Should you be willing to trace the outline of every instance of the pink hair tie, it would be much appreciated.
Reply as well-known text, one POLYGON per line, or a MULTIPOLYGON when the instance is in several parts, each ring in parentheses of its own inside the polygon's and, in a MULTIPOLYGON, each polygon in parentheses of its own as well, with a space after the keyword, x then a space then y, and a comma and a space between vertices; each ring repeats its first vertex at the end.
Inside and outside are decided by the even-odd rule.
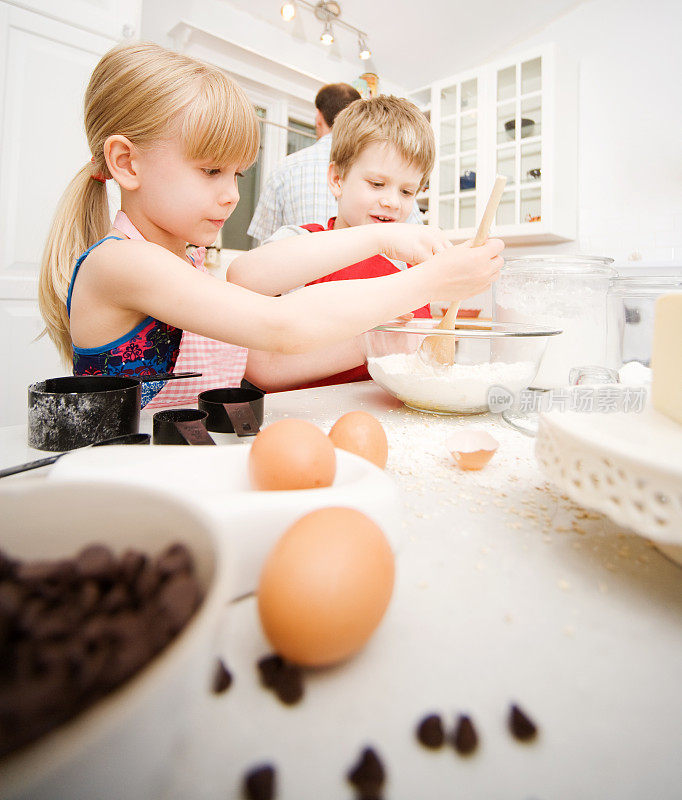
MULTIPOLYGON (((100 171, 91 175, 91 178, 105 185, 107 179, 104 174, 100 171)), ((95 160, 94 156, 90 159, 93 164, 95 160)))

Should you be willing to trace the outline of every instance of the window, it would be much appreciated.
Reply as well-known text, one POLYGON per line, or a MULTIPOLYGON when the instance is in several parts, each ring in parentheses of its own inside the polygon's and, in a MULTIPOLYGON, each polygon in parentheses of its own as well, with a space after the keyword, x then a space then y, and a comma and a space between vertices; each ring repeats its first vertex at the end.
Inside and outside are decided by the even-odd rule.
POLYGON ((217 241, 221 248, 229 249, 248 250, 256 246, 256 241, 246 233, 255 211, 260 193, 264 157, 266 142, 266 126, 272 126, 286 133, 286 151, 287 155, 309 146, 316 141, 315 126, 289 117, 287 125, 282 125, 267 119, 266 109, 256 106, 256 113, 260 119, 260 147, 256 162, 239 181, 240 200, 235 210, 223 227, 217 241))

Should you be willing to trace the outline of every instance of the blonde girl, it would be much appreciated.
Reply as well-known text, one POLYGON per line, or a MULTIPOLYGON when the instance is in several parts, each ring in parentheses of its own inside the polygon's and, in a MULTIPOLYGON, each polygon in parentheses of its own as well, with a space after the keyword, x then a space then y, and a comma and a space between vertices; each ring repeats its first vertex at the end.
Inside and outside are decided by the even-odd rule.
MULTIPOLYGON (((85 129, 92 158, 69 184, 58 207, 41 264, 39 299, 48 334, 75 373, 136 375, 173 371, 183 329, 224 342, 275 353, 314 354, 291 358, 294 380, 313 379, 356 365, 358 354, 351 338, 379 323, 435 299, 454 301, 482 291, 498 274, 502 244, 492 239, 485 247, 452 246, 441 232, 428 227, 398 224, 362 226, 273 243, 243 256, 225 283, 195 269, 185 254, 186 244, 210 245, 239 200, 237 178, 257 156, 259 137, 257 119, 245 94, 220 70, 151 43, 119 45, 104 56, 94 70, 85 95, 85 129), (378 252, 421 266, 395 275, 368 280, 327 283, 289 291, 378 252), (237 283, 254 283, 248 267, 264 261, 279 265, 275 274, 268 270, 268 284, 252 292, 237 283), (109 221, 105 180, 114 179, 121 189, 121 209, 112 227, 109 221)), ((151 383, 143 403, 162 387, 151 383)))

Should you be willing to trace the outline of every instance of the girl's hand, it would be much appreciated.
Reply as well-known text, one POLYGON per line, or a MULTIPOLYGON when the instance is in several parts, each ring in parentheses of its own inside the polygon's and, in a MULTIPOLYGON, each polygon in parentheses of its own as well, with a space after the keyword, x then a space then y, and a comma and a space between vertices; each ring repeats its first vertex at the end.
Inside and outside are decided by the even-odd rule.
POLYGON ((486 290, 499 276, 499 272, 504 263, 501 253, 505 245, 501 239, 489 239, 483 246, 473 247, 471 239, 434 256, 423 265, 424 269, 432 270, 437 284, 436 293, 439 300, 460 301, 486 290))
POLYGON ((453 247, 452 244, 443 231, 436 227, 430 226, 406 223, 380 223, 373 226, 379 229, 380 251, 388 257, 406 262, 411 265, 419 264, 436 254, 453 247))

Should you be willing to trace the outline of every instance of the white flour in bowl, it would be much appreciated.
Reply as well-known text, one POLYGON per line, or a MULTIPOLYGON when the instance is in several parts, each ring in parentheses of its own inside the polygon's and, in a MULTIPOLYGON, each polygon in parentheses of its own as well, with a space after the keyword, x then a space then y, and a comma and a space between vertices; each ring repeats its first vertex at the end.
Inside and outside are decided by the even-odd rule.
POLYGON ((410 407, 437 412, 479 413, 488 411, 488 390, 493 386, 502 386, 514 394, 529 386, 535 375, 536 365, 529 361, 508 363, 504 362, 488 362, 472 365, 454 364, 450 366, 442 366, 424 362, 416 352, 409 354, 400 353, 368 359, 368 370, 373 379, 381 386, 410 407))

